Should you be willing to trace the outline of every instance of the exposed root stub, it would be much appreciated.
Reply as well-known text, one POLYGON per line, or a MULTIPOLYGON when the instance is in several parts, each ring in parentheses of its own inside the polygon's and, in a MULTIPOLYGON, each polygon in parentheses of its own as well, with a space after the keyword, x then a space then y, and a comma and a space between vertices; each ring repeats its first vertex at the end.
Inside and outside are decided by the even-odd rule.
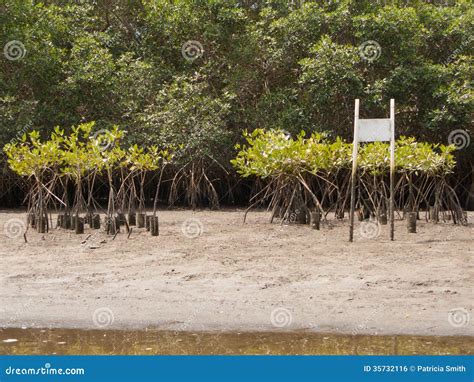
POLYGON ((316 230, 320 230, 321 213, 318 211, 311 213, 311 224, 312 228, 316 230))
POLYGON ((151 236, 159 236, 159 225, 158 216, 150 216, 150 230, 151 236))
POLYGON ((92 223, 91 227, 94 229, 100 229, 101 225, 100 215, 98 214, 97 214, 92 217, 92 223))
POLYGON ((75 233, 78 234, 83 234, 84 232, 84 219, 80 217, 77 217, 75 223, 75 233))
POLYGON ((416 233, 416 227, 417 217, 417 213, 415 212, 409 212, 407 215, 407 225, 408 233, 416 233))
POLYGON ((128 222, 129 226, 135 226, 136 224, 136 214, 134 213, 129 213, 128 216, 128 222))
POLYGON ((136 216, 137 227, 140 228, 146 227, 145 226, 145 214, 141 213, 137 213, 136 216))

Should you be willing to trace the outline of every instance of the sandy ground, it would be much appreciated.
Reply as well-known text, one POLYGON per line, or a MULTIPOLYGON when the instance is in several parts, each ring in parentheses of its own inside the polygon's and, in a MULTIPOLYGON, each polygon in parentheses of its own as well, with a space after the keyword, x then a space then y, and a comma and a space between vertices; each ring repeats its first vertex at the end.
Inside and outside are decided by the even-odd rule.
MULTIPOLYGON (((152 237, 142 229, 134 229, 129 239, 123 232, 113 240, 102 232, 87 230, 83 236, 57 228, 45 235, 29 230, 27 244, 14 228, 25 216, 17 211, 0 211, 0 327, 84 328, 145 328, 198 331, 284 331, 299 330, 367 334, 474 335, 473 298, 473 225, 455 226, 451 223, 432 224, 418 221, 418 234, 408 234, 404 222, 397 222, 395 242, 388 240, 388 226, 381 226, 381 233, 372 239, 357 221, 354 244, 348 242, 348 222, 331 221, 316 231, 305 225, 268 224, 268 213, 260 211, 250 212, 246 225, 242 224, 243 210, 209 211, 160 211, 160 237, 152 237)), ((474 214, 470 212, 469 221, 473 222, 474 214)))

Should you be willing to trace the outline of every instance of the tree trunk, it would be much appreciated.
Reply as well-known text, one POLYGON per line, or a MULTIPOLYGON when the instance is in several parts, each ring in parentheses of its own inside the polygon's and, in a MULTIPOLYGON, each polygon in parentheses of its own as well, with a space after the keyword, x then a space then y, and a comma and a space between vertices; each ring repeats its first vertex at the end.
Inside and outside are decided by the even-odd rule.
POLYGON ((474 164, 471 164, 471 182, 470 193, 469 191, 467 206, 466 206, 469 211, 474 211, 474 164))

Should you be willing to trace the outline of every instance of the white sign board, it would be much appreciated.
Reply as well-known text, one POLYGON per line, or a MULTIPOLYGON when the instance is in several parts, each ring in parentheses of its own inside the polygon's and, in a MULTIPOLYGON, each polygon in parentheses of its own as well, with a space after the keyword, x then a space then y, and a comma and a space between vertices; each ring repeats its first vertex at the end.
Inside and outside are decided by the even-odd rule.
POLYGON ((358 119, 358 141, 361 142, 389 141, 391 140, 391 119, 358 119))
POLYGON ((390 198, 389 202, 390 212, 390 237, 393 242, 394 238, 394 212, 395 208, 394 199, 395 169, 395 99, 390 99, 390 118, 380 119, 359 119, 359 99, 355 99, 354 124, 354 135, 352 161, 351 188, 350 215, 350 228, 349 241, 353 242, 354 224, 354 216, 356 200, 356 185, 357 163, 358 150, 359 142, 365 142, 390 141, 390 198))

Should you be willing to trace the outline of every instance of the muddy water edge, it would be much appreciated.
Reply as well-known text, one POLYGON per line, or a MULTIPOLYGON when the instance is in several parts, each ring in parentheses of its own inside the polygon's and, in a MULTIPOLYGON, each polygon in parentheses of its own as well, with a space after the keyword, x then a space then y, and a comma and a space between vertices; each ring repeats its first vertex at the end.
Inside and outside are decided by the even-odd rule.
POLYGON ((195 354, 313 354, 356 355, 360 354, 395 355, 412 355, 416 354, 435 355, 458 354, 463 355, 474 354, 474 336, 404 336, 344 335, 301 332, 185 332, 153 330, 100 330, 7 328, 0 330, 0 354, 30 355, 45 354, 70 355, 91 355, 95 354, 110 355, 195 354))

